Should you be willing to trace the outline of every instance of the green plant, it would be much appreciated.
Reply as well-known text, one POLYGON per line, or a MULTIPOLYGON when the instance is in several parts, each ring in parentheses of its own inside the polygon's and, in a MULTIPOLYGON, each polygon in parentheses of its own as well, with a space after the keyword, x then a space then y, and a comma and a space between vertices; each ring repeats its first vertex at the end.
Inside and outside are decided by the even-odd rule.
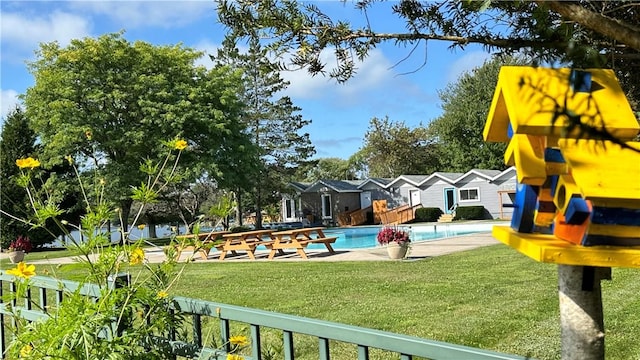
POLYGON ((234 233, 240 232, 251 231, 252 229, 251 227, 243 225, 239 226, 236 226, 231 228, 230 231, 234 233))
POLYGON ((456 209, 456 215, 453 220, 479 220, 486 219, 486 209, 482 206, 461 206, 456 209))
MULTIPOLYGON (((17 313, 13 314, 17 322, 11 329, 14 336, 7 350, 12 357, 27 357, 31 359, 104 359, 108 358, 133 359, 165 359, 171 356, 169 349, 157 345, 153 340, 154 334, 168 333, 181 325, 183 315, 176 315, 171 309, 172 300, 168 293, 182 270, 178 270, 172 256, 168 256, 164 263, 153 265, 145 262, 145 253, 142 247, 142 240, 132 241, 127 230, 122 232, 123 243, 111 245, 110 236, 102 230, 113 217, 120 217, 121 229, 126 229, 121 212, 106 201, 104 196, 105 180, 98 175, 91 184, 83 182, 73 159, 67 156, 67 161, 73 165, 82 192, 86 215, 81 218, 80 224, 72 224, 58 217, 65 212, 54 199, 32 185, 32 180, 41 163, 37 160, 29 157, 15 161, 21 171, 19 183, 26 191, 34 215, 30 219, 19 219, 32 227, 44 228, 53 221, 72 241, 70 248, 74 251, 83 267, 86 275, 81 281, 99 284, 103 289, 98 299, 91 299, 77 292, 68 293, 60 304, 47 310, 51 316, 42 321, 28 322, 17 313), (137 266, 141 266, 123 287, 108 286, 110 279, 137 266), (69 228, 76 229, 82 236, 83 241, 77 240, 69 234, 69 228)), ((168 151, 165 160, 155 163, 148 159, 139 167, 148 177, 147 181, 133 188, 130 198, 143 204, 133 220, 134 225, 138 222, 144 205, 153 202, 165 187, 176 178, 176 165, 187 144, 184 140, 177 139, 166 143, 168 151)), ((9 294, 5 302, 24 297, 31 276, 35 274, 36 268, 21 261, 16 268, 6 272, 21 279, 18 283, 17 291, 9 294)), ((34 302, 29 306, 40 306, 34 302)))
POLYGON ((415 210, 415 222, 433 222, 437 221, 439 217, 444 213, 440 208, 434 207, 422 207, 424 208, 419 208, 415 210))

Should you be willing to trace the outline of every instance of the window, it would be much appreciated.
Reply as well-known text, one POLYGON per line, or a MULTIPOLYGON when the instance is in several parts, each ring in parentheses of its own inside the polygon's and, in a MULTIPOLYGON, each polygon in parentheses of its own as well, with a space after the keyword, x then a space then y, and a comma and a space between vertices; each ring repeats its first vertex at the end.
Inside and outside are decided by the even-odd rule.
POLYGON ((323 195, 322 196, 322 215, 323 219, 328 219, 332 218, 331 203, 331 195, 329 194, 325 194, 323 195))
POLYGON ((479 201, 479 188, 471 188, 467 189, 460 189, 459 192, 459 200, 460 202, 471 201, 479 201))

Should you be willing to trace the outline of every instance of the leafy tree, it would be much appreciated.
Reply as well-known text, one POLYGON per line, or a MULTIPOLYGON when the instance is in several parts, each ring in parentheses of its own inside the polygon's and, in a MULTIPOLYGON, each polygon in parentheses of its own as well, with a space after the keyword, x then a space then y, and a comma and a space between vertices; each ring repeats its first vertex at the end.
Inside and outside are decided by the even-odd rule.
MULTIPOLYGON (((291 179, 297 166, 315 153, 308 134, 300 131, 311 122, 298 114, 301 109, 294 105, 289 97, 278 97, 278 93, 287 87, 288 83, 281 78, 277 67, 269 59, 267 51, 261 47, 256 35, 249 38, 249 47, 247 53, 241 53, 233 41, 225 41, 224 46, 213 59, 217 62, 218 66, 228 66, 242 71, 244 88, 241 96, 246 106, 241 117, 253 142, 259 149, 260 163, 253 172, 253 187, 249 189, 250 200, 256 213, 256 227, 262 227, 262 209, 267 204, 280 201, 279 195, 291 179)), ((242 207, 241 197, 237 197, 238 209, 242 207)))
POLYGON ((436 145, 428 135, 426 128, 421 126, 411 130, 402 122, 393 122, 387 117, 380 119, 373 117, 365 136, 363 148, 359 150, 358 156, 367 164, 369 176, 374 177, 396 177, 403 174, 423 174, 437 171, 439 167, 439 161, 436 145))
POLYGON ((346 160, 339 158, 331 157, 333 158, 321 158, 310 162, 299 168, 296 177, 298 179, 305 182, 312 182, 321 179, 336 179, 351 180, 359 178, 350 160, 346 160))
POLYGON ((128 43, 120 33, 73 41, 63 49, 56 42, 41 44, 36 60, 28 64, 36 83, 28 89, 24 98, 29 119, 43 145, 41 160, 46 168, 62 163, 64 155, 72 155, 84 168, 96 171, 105 179, 108 194, 127 220, 131 204, 130 187, 141 184, 147 176, 138 169, 146 158, 159 158, 163 147, 162 141, 181 138, 188 142, 189 150, 182 153, 180 164, 183 184, 187 184, 204 174, 216 179, 221 187, 248 182, 245 169, 252 167, 255 151, 244 130, 244 124, 239 119, 242 104, 237 98, 240 88, 239 74, 224 68, 209 70, 193 65, 202 53, 180 46, 156 46, 143 42, 128 43))
POLYGON ((237 203, 233 199, 233 195, 226 192, 220 192, 218 195, 217 202, 216 202, 210 206, 207 214, 214 222, 214 227, 222 225, 225 230, 229 230, 229 218, 237 207, 237 203))
POLYGON ((503 157, 506 145, 502 143, 488 143, 484 141, 482 134, 491 104, 501 66, 508 64, 523 64, 524 60, 507 59, 495 58, 482 66, 462 75, 456 82, 449 85, 438 94, 442 102, 443 114, 431 122, 428 127, 429 132, 439 144, 442 155, 440 159, 441 164, 440 171, 465 172, 474 168, 493 169, 506 169, 503 157))

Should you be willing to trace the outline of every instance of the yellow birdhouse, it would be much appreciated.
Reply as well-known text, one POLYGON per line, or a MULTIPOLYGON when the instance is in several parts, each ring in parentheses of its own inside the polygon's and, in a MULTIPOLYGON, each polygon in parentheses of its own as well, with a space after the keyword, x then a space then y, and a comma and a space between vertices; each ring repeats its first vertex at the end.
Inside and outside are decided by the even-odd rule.
POLYGON ((613 257, 601 247, 631 247, 640 246, 640 143, 630 141, 638 134, 640 126, 612 70, 606 69, 555 69, 518 66, 505 66, 501 70, 483 134, 485 141, 509 143, 505 153, 505 163, 516 167, 518 183, 511 228, 494 230, 495 237, 540 261, 580 265, 613 266, 640 266, 640 247, 633 257, 623 256, 613 257))

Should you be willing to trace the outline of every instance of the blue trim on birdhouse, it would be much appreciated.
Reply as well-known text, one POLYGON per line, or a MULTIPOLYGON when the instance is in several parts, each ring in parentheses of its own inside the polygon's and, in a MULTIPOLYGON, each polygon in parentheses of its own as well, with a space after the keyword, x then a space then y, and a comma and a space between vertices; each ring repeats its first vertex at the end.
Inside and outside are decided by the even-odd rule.
POLYGON ((614 207, 594 207, 593 211, 593 215, 591 220, 593 224, 613 225, 636 226, 640 226, 640 209, 633 209, 614 207))
POLYGON ((532 233, 534 226, 534 211, 536 207, 537 200, 537 196, 534 186, 518 183, 516 187, 516 193, 514 201, 514 209, 511 222, 511 228, 522 233, 532 233))
POLYGON ((590 93, 592 84, 592 73, 585 71, 577 70, 573 69, 575 70, 571 70, 570 77, 570 83, 571 87, 574 92, 579 92, 590 93))
POLYGON ((569 201, 565 213, 565 217, 566 223, 573 225, 577 225, 582 224, 588 219, 591 213, 589 209, 588 205, 586 201, 580 197, 572 197, 569 201))

